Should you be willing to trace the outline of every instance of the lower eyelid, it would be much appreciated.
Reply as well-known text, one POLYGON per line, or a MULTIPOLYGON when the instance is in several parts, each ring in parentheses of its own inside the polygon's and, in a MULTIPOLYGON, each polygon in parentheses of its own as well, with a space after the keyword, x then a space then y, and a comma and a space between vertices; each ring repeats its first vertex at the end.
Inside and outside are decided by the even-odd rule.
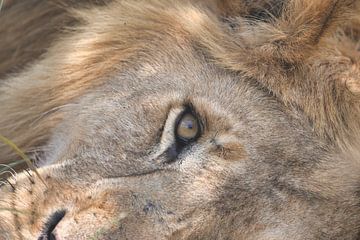
POLYGON ((172 144, 164 153, 165 153, 166 160, 167 159, 165 163, 171 163, 175 161, 176 161, 177 158, 179 154, 179 152, 176 146, 176 143, 172 144))

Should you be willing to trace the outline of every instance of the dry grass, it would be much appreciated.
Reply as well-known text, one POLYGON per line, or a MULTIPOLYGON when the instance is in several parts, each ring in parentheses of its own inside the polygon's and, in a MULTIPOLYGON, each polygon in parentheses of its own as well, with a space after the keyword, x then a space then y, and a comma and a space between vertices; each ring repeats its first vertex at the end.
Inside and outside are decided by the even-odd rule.
POLYGON ((0 136, 0 142, 2 142, 6 145, 12 148, 16 154, 20 156, 23 159, 21 160, 15 161, 9 164, 5 165, 4 166, 1 170, 0 168, 0 176, 5 173, 10 173, 14 170, 12 168, 15 166, 24 162, 28 165, 29 169, 31 169, 43 183, 45 186, 46 184, 46 183, 36 169, 36 168, 30 159, 21 149, 16 146, 16 144, 7 138, 1 135, 0 136))

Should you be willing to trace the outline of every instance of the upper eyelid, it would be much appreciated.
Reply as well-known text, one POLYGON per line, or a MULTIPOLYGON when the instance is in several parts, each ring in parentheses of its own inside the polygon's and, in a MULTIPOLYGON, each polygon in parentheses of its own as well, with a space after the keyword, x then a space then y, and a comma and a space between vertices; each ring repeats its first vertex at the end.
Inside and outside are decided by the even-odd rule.
POLYGON ((203 115, 199 113, 191 102, 186 102, 183 106, 183 111, 180 115, 180 116, 184 116, 184 114, 186 114, 188 112, 194 115, 197 119, 201 125, 205 125, 205 123, 206 117, 202 116, 203 115))
POLYGON ((196 110, 192 104, 191 103, 189 104, 185 104, 183 110, 178 116, 176 119, 175 126, 179 121, 179 120, 187 114, 189 113, 193 115, 196 118, 200 125, 202 125, 202 117, 196 110))
POLYGON ((208 124, 207 126, 208 122, 207 119, 206 114, 202 114, 198 111, 197 110, 192 104, 191 107, 192 112, 197 119, 199 123, 200 131, 201 129, 201 134, 203 134, 206 130, 207 128, 208 130, 208 124))
POLYGON ((207 113, 206 111, 198 111, 199 107, 198 109, 190 100, 188 100, 183 103, 184 110, 186 107, 189 108, 194 115, 195 116, 196 116, 199 121, 201 125, 202 132, 206 132, 209 127, 208 123, 210 122, 206 119, 208 118, 207 113))

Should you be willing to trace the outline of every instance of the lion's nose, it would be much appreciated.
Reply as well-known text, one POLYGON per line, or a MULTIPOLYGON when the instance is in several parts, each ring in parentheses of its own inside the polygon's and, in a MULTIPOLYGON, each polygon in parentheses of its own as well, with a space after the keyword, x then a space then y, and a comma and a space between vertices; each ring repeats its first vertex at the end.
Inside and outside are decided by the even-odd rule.
POLYGON ((46 222, 44 226, 41 234, 38 239, 39 240, 56 240, 56 236, 54 233, 54 231, 56 227, 63 218, 65 216, 66 212, 65 210, 60 210, 53 213, 46 222))

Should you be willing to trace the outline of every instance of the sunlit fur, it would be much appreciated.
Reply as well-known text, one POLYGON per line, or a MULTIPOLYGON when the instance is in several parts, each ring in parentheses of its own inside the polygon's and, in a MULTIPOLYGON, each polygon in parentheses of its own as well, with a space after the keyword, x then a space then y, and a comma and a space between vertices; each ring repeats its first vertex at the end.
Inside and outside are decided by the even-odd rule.
MULTIPOLYGON (((0 187, 0 239, 38 239, 49 217, 55 212, 65 210, 66 215, 53 232, 59 239, 247 239, 251 240, 360 239, 360 163, 358 149, 360 126, 360 69, 359 36, 360 0, 255 0, 135 0, 79 1, 5 0, 0 16, 0 134, 10 139, 33 158, 46 185, 31 172, 20 173, 0 187), (166 150, 175 142, 174 129, 177 117, 190 104, 203 124, 203 132, 198 140, 182 150, 175 162, 167 161, 166 150)), ((7 145, 0 145, 0 164, 8 164, 18 158, 7 145)))

